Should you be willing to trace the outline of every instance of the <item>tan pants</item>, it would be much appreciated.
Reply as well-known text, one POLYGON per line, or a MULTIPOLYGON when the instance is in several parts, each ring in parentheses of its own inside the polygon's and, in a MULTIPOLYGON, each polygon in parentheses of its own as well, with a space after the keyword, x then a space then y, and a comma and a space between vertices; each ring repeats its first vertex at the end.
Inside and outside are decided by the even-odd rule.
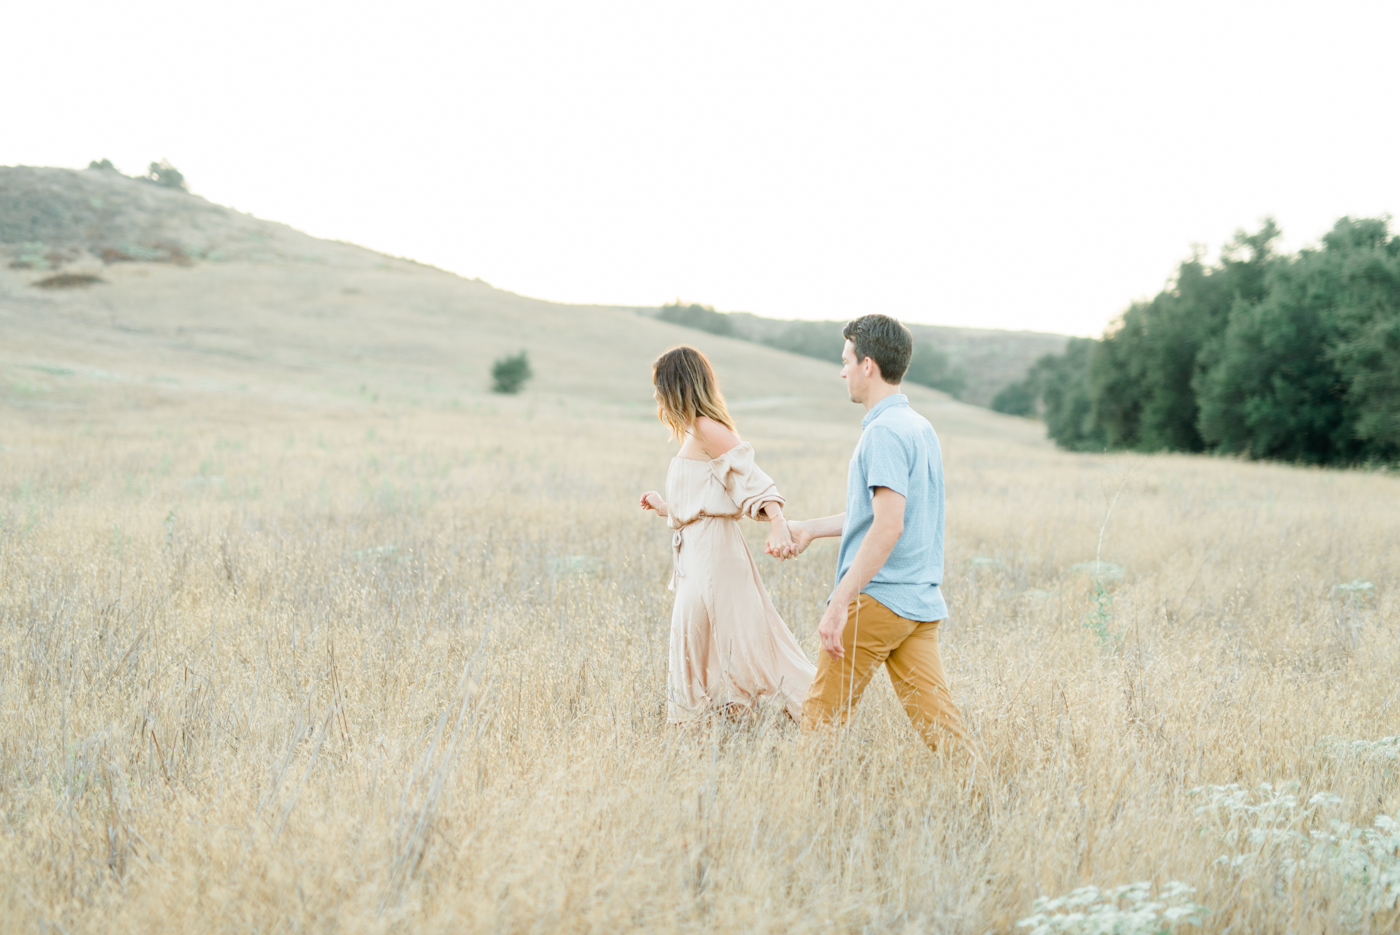
POLYGON ((921 622, 905 619, 865 593, 852 603, 841 641, 846 654, 839 660, 819 650, 816 675, 802 707, 802 729, 807 732, 829 724, 845 725, 879 664, 885 664, 897 695, 910 721, 930 748, 937 750, 940 742, 952 738, 965 745, 966 737, 959 711, 952 701, 940 657, 937 628, 941 621, 921 622))

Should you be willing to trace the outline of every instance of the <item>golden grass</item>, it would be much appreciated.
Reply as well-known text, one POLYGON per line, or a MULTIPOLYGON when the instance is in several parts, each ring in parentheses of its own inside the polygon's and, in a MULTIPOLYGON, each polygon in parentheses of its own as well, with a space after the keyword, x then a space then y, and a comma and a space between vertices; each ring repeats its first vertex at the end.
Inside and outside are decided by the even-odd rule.
MULTIPOLYGON (((1395 915, 1357 915, 1354 880, 1323 871, 1286 875, 1260 844, 1223 838, 1188 790, 1204 784, 1297 783, 1299 798, 1330 790, 1344 801, 1296 826, 1305 831, 1338 817, 1361 825, 1400 808, 1395 762, 1335 757, 1328 738, 1367 739, 1400 732, 1396 587, 1400 577, 1400 493, 1393 475, 1312 471, 1184 457, 1075 456, 974 434, 945 434, 950 523, 944 663, 986 765, 978 777, 941 763, 916 742, 882 676, 850 729, 830 743, 807 743, 777 720, 684 733, 664 723, 669 554, 664 527, 635 509, 636 492, 661 485, 668 448, 654 423, 475 414, 312 414, 220 419, 164 409, 63 425, 10 409, 0 469, 0 932, 293 931, 1011 931, 1038 896, 1139 881, 1191 883, 1208 932, 1394 930, 1395 915), (1100 584, 1074 565, 1093 560, 1107 499, 1122 486, 1101 553, 1125 573, 1100 584), (1256 853, 1241 870, 1216 860, 1256 853), (1334 590, 1358 578, 1372 590, 1334 590)), ((847 427, 744 420, 743 427, 800 516, 839 510, 857 411, 847 427)), ((786 565, 758 557, 776 602, 811 654, 835 556, 829 543, 786 565)))

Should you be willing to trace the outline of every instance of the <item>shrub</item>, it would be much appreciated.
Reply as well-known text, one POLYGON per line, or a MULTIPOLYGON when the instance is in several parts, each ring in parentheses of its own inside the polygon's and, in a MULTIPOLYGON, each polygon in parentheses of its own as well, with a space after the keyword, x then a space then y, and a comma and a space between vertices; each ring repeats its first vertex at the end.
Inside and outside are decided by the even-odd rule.
POLYGON ((144 178, 149 181, 161 186, 187 192, 187 184, 183 174, 166 160, 149 163, 148 171, 144 178))
POLYGON ((1022 380, 1008 385, 998 392, 992 401, 991 408, 995 411, 1006 414, 1026 417, 1035 415, 1036 411, 1037 394, 1028 380, 1022 380))
POLYGON ((493 362, 492 373, 493 382, 492 391, 497 393, 510 394, 518 393, 533 375, 526 351, 522 350, 518 354, 499 358, 493 362))
POLYGON ((90 170, 116 171, 114 166, 110 159, 104 158, 100 160, 91 160, 87 168, 90 170))

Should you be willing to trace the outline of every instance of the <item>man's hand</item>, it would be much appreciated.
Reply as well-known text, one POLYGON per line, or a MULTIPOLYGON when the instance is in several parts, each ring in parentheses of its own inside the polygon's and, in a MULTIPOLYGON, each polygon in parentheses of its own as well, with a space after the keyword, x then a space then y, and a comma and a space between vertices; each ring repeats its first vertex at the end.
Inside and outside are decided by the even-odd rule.
POLYGON ((834 658, 840 660, 844 655, 844 649, 842 645, 842 637, 849 613, 850 602, 834 597, 828 604, 819 624, 818 632, 823 649, 834 658))
POLYGON ((799 521, 790 521, 788 525, 791 542, 791 546, 784 558, 794 558, 802 553, 816 538, 807 524, 799 521))
POLYGON ((903 532, 903 515, 906 502, 904 496, 889 488, 877 486, 872 499, 873 520, 849 568, 838 584, 818 627, 823 648, 836 660, 844 655, 841 639, 851 605, 884 565, 903 532))

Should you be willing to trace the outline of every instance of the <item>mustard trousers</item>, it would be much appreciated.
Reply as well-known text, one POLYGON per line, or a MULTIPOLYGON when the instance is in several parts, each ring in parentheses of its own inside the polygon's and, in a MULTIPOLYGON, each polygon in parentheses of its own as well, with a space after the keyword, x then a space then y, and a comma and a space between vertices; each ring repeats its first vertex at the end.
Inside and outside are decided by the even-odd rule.
POLYGON ((878 666, 884 663, 898 698, 915 729, 932 750, 951 740, 966 745, 966 736, 959 710, 953 703, 941 661, 937 628, 941 621, 921 622, 905 619, 865 593, 852 603, 842 638, 845 655, 839 660, 819 650, 816 675, 802 707, 802 729, 807 732, 828 725, 845 725, 878 666))

